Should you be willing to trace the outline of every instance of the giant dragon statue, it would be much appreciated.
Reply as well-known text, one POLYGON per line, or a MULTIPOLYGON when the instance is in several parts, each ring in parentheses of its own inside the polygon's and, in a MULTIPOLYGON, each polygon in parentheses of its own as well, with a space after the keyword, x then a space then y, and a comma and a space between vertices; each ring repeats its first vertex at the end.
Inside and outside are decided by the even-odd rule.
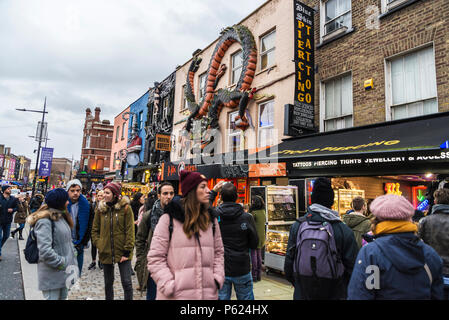
MULTIPOLYGON (((257 48, 252 34, 246 26, 238 25, 234 25, 223 30, 211 58, 206 76, 206 83, 205 94, 200 102, 196 103, 194 91, 194 76, 200 65, 202 58, 195 52, 188 72, 186 85, 185 96, 191 113, 187 120, 184 132, 189 133, 192 129, 192 125, 193 121, 202 119, 204 128, 210 130, 219 129, 218 119, 223 107, 234 108, 238 106, 239 113, 236 119, 236 127, 243 130, 247 129, 250 124, 246 115, 246 111, 249 100, 252 99, 256 89, 252 89, 251 86, 256 70, 257 60, 257 48), (226 70, 226 65, 220 64, 227 50, 235 42, 241 43, 242 49, 242 71, 236 86, 233 90, 225 89, 216 89, 219 80, 224 74, 226 70)), ((201 142, 201 149, 213 141, 213 137, 209 135, 203 138, 201 142)))

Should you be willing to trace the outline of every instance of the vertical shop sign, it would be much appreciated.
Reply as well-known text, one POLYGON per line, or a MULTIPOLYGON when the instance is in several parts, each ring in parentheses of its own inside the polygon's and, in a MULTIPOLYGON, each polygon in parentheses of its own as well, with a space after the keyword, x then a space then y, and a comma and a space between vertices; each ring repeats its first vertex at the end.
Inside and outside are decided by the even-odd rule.
POLYGON ((40 161, 39 170, 39 176, 50 176, 52 163, 53 153, 53 148, 42 148, 42 153, 40 161))
POLYGON ((294 126, 297 132, 297 136, 314 130, 314 72, 314 18, 313 9, 295 0, 294 3, 294 28, 295 50, 294 54, 295 66, 295 97, 292 111, 289 111, 294 114, 295 123, 289 124, 294 126))

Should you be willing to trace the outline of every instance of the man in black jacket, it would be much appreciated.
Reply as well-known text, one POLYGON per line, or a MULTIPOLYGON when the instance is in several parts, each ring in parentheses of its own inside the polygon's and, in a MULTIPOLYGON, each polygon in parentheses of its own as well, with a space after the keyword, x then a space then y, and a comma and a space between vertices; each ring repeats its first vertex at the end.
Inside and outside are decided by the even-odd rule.
POLYGON ((302 217, 293 224, 290 230, 284 268, 287 280, 294 286, 294 300, 313 299, 327 300, 334 299, 346 299, 347 289, 357 255, 358 251, 358 247, 352 230, 340 220, 339 214, 335 211, 331 210, 334 200, 334 192, 332 189, 330 179, 324 178, 317 178, 314 183, 311 197, 312 205, 308 207, 306 215, 302 217), (309 283, 301 283, 298 277, 294 275, 293 268, 297 249, 296 246, 297 236, 300 225, 307 220, 313 221, 330 223, 334 234, 337 252, 344 266, 344 274, 331 287, 324 290, 320 287, 314 286, 309 283))
POLYGON ((10 235, 11 226, 14 214, 18 209, 18 202, 16 198, 11 195, 11 186, 7 185, 3 185, 1 188, 0 199, 0 261, 2 260, 1 253, 1 249, 10 235))
MULTIPOLYGON (((250 249, 256 249, 258 244, 258 237, 253 217, 249 214, 244 212, 243 208, 240 204, 236 203, 237 197, 237 190, 233 183, 225 183, 221 188, 220 194, 223 203, 216 208, 216 214, 218 215, 221 234, 225 251, 225 281, 223 286, 219 293, 219 300, 231 300, 232 285, 234 285, 236 296, 238 300, 254 300, 253 285, 250 267, 250 249)), ((211 198, 215 199, 218 190, 215 188, 211 192, 211 198)))

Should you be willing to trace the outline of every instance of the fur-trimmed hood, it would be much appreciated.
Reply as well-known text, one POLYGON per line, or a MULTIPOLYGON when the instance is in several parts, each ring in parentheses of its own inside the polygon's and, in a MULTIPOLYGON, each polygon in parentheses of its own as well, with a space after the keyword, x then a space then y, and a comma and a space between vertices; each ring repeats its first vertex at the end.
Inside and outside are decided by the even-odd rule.
POLYGON ((49 209, 45 209, 39 210, 35 212, 27 217, 26 222, 31 225, 29 226, 34 226, 37 222, 39 220, 44 218, 48 218, 54 221, 55 221, 59 220, 62 216, 63 212, 62 210, 51 208, 47 208, 49 209))
MULTIPOLYGON (((112 207, 116 210, 119 210, 129 205, 131 201, 130 201, 129 197, 125 196, 122 196, 122 198, 118 200, 116 204, 112 207)), ((103 213, 103 214, 107 212, 109 207, 108 206, 104 200, 103 200, 98 203, 97 209, 99 213, 103 213)))

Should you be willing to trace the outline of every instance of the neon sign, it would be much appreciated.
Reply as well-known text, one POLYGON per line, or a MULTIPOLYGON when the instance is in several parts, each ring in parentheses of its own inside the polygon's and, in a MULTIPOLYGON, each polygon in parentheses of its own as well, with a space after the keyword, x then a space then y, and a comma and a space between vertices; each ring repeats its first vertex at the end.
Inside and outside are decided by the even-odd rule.
POLYGON ((386 183, 385 186, 385 190, 386 194, 393 194, 401 196, 402 194, 403 193, 399 190, 400 188, 400 184, 398 183, 386 183))

